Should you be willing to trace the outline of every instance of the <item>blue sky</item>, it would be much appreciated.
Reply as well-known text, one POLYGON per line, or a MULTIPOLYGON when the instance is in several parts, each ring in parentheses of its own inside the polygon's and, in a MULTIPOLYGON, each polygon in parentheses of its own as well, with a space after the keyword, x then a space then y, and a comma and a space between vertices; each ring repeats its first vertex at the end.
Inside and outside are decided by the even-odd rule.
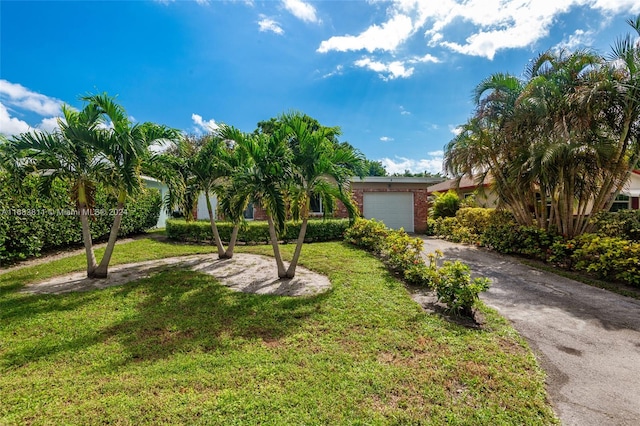
POLYGON ((483 78, 497 71, 521 75, 529 59, 550 48, 590 46, 604 54, 617 37, 628 32, 625 20, 640 12, 639 0, 491 0, 305 1, 301 0, 263 1, 4 1, 0 1, 0 133, 10 135, 34 128, 52 130, 62 102, 80 108, 79 95, 104 91, 116 97, 135 121, 153 121, 192 133, 202 133, 222 122, 253 132, 258 122, 291 110, 300 110, 328 126, 341 126, 342 140, 350 142, 370 159, 382 161, 389 172, 441 170, 442 149, 472 112, 471 91, 483 78))

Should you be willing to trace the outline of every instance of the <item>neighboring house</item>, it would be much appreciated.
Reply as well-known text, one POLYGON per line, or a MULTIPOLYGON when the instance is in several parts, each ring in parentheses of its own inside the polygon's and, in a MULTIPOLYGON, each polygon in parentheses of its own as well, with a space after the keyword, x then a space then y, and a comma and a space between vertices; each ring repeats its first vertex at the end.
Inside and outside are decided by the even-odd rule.
POLYGON ((629 209, 640 210, 640 170, 636 170, 632 172, 629 180, 626 184, 614 203, 611 210, 614 211, 622 209, 629 209))
MULTIPOLYGON (((430 196, 435 192, 446 192, 451 189, 457 192, 460 198, 465 198, 475 195, 476 204, 481 207, 496 207, 498 199, 495 193, 490 189, 491 181, 486 180, 481 189, 474 179, 463 177, 458 184, 458 179, 452 179, 429 187, 428 192, 430 196)), ((614 202, 610 211, 615 211, 625 209, 640 209, 640 169, 632 172, 629 180, 625 185, 623 189, 614 202)))
MULTIPOLYGON (((169 192, 167 185, 154 178, 146 176, 141 176, 142 180, 147 188, 151 188, 158 189, 163 201, 167 193, 169 192)), ((159 228, 164 228, 166 225, 166 220, 168 216, 164 207, 164 206, 160 209, 160 213, 156 227, 159 228)))
POLYGON ((476 204, 480 207, 496 207, 498 203, 498 198, 495 193, 491 190, 490 186, 492 182, 491 177, 485 178, 482 185, 478 185, 475 178, 471 178, 464 176, 458 183, 458 179, 451 179, 428 187, 428 195, 432 196, 434 192, 445 193, 450 190, 454 190, 462 200, 469 197, 474 197, 476 204))

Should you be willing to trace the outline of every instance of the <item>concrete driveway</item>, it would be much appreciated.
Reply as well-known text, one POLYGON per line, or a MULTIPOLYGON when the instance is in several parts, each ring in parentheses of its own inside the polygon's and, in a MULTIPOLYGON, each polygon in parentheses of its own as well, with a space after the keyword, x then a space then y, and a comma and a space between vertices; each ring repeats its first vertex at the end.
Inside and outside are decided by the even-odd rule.
POLYGON ((516 260, 484 249, 452 243, 437 239, 425 238, 424 251, 430 253, 440 248, 446 260, 461 260, 470 266, 474 274, 491 277, 492 287, 480 297, 487 304, 509 319, 522 336, 528 340, 547 376, 547 389, 558 416, 564 425, 640 425, 640 301, 622 296, 523 265, 516 260))

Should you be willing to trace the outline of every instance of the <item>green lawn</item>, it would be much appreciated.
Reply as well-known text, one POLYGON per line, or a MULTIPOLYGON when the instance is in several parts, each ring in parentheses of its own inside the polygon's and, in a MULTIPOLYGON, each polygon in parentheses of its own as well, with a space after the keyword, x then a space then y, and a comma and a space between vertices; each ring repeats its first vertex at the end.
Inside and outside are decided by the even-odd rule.
MULTIPOLYGON (((16 292, 25 282, 83 268, 82 256, 0 275, 0 424, 293 424, 547 424, 556 422, 545 395, 543 376, 527 346, 514 330, 492 311, 483 308, 488 323, 484 330, 467 329, 425 312, 411 300, 402 283, 393 278, 376 258, 342 243, 319 243, 304 246, 301 264, 329 276, 334 289, 323 295, 302 299, 235 293, 218 284, 213 277, 185 270, 168 271, 124 286, 78 294, 36 296, 16 292)), ((145 239, 116 247, 114 263, 211 251, 211 247, 180 245, 145 239)), ((238 251, 269 254, 268 246, 239 247, 238 251)), ((284 246, 284 256, 290 257, 293 245, 284 246)))

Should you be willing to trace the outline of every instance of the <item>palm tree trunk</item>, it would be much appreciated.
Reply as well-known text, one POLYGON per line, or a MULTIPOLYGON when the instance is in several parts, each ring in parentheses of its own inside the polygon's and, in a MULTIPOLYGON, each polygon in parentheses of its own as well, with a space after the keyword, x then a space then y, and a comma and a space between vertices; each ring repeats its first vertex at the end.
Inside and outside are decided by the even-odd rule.
POLYGON ((267 215, 269 230, 270 239, 274 253, 274 256, 276 260, 278 275, 279 278, 286 278, 287 271, 286 270, 279 250, 278 241, 273 220, 270 215, 267 215))
MULTIPOLYGON (((87 278, 93 278, 95 270, 97 266, 96 260, 92 244, 92 239, 90 230, 87 205, 83 202, 79 202, 79 212, 82 229, 82 233, 86 256, 87 266, 87 278)), ((84 195, 84 187, 79 191, 84 195)))
POLYGON ((226 258, 225 251, 224 247, 221 240, 214 216, 212 207, 209 196, 208 191, 205 191, 205 195, 206 203, 212 231, 214 238, 214 242, 217 248, 218 252, 218 257, 221 259, 226 258))
POLYGON ((126 191, 121 191, 118 198, 117 209, 111 229, 109 239, 103 256, 100 263, 96 269, 94 275, 95 278, 106 278, 108 275, 108 267, 117 239, 122 217, 126 195, 126 191))
POLYGON ((225 253, 225 258, 230 259, 232 258, 234 253, 234 249, 236 244, 239 228, 239 224, 235 224, 233 228, 230 240, 225 253))
POLYGON ((299 233, 295 250, 293 256, 292 260, 290 263, 286 273, 287 278, 292 278, 295 276, 295 272, 301 251, 303 245, 307 227, 308 217, 304 216, 299 233))

